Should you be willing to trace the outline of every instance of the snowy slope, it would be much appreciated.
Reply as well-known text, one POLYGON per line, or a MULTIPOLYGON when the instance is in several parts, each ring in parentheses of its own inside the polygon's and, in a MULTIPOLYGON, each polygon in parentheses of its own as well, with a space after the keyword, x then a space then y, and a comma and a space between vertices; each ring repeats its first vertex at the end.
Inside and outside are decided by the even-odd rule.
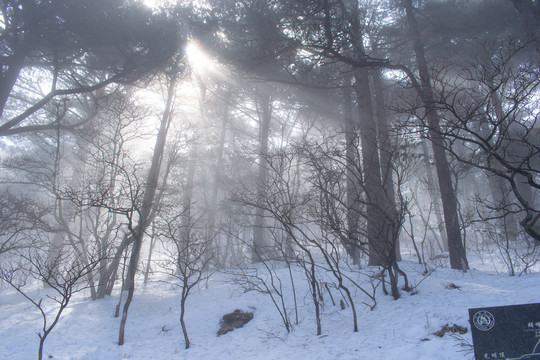
MULTIPOLYGON (((268 295, 255 292, 244 292, 230 281, 231 274, 216 274, 189 297, 186 319, 192 347, 186 351, 179 322, 179 289, 155 276, 154 281, 146 285, 139 283, 128 320, 125 345, 117 346, 119 319, 112 317, 119 295, 92 302, 88 298, 88 294, 77 294, 46 342, 44 357, 64 360, 169 359, 398 359, 424 359, 457 360, 474 358, 470 348, 460 345, 461 340, 449 335, 439 338, 432 334, 446 324, 469 327, 467 308, 538 302, 540 293, 540 273, 535 273, 518 277, 496 274, 471 262, 472 270, 466 273, 439 267, 424 279, 422 266, 406 261, 400 264, 407 273, 412 284, 419 284, 415 296, 405 291, 397 302, 377 289, 377 305, 373 311, 360 303, 368 299, 358 291, 355 296, 359 322, 359 332, 353 333, 350 307, 342 311, 338 305, 334 306, 326 292, 322 318, 322 336, 316 336, 314 312, 306 282, 302 280, 302 272, 296 271, 295 276, 299 307, 299 323, 288 335, 268 295), (216 336, 221 316, 236 309, 255 312, 254 319, 243 327, 220 337, 216 336), (460 289, 452 288, 449 284, 457 285, 460 289)), ((24 360, 37 358, 38 338, 36 334, 40 329, 41 319, 36 309, 11 289, 5 287, 0 290, 0 359, 24 360)), ((464 341, 472 343, 470 331, 462 337, 464 341)), ((292 310, 292 297, 288 291, 286 299, 292 310)), ((337 291, 332 295, 338 300, 340 296, 337 291)), ((285 268, 281 274, 286 280, 285 268)))

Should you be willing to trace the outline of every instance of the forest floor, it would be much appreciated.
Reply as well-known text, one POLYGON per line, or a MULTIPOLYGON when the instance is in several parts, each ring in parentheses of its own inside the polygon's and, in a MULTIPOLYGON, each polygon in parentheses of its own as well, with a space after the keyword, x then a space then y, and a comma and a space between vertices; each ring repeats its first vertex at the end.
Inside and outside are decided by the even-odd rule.
MULTIPOLYGON (((309 286, 303 278, 303 270, 298 269, 293 272, 298 306, 298 322, 288 334, 269 295, 254 291, 246 292, 232 280, 233 274, 217 273, 198 287, 188 299, 186 321, 192 348, 186 350, 179 320, 180 290, 165 277, 155 274, 150 283, 138 283, 127 323, 125 345, 117 346, 119 319, 113 316, 119 293, 98 301, 91 301, 87 292, 77 293, 45 343, 44 358, 63 360, 178 359, 325 359, 401 359, 452 360, 473 359, 472 341, 468 316, 468 308, 540 302, 540 272, 513 277, 493 271, 493 263, 482 265, 479 260, 471 259, 471 270, 467 272, 455 271, 442 266, 432 267, 432 271, 426 278, 423 266, 414 263, 412 257, 400 263, 415 288, 414 292, 401 291, 401 298, 397 300, 383 294, 380 285, 376 291, 377 305, 372 310, 361 302, 373 305, 372 300, 360 291, 353 291, 358 315, 359 331, 354 333, 350 306, 340 309, 339 300, 343 298, 337 289, 329 287, 332 299, 327 290, 323 290, 322 335, 317 336, 313 302, 309 294, 309 286), (216 333, 223 315, 237 309, 253 312, 255 317, 243 327, 218 337, 216 333), (463 335, 446 333, 442 338, 433 334, 447 325, 451 327, 455 324, 470 330, 463 335)), ((4 284, 0 291, 0 360, 25 360, 37 358, 38 334, 42 325, 41 315, 33 305, 4 284)), ((285 300, 294 324, 295 318, 294 303, 286 267, 276 271, 285 285, 285 300)), ((350 274, 370 292, 372 287, 368 276, 350 274)), ((47 290, 31 292, 34 297, 43 297, 49 310, 54 304, 47 297, 47 290)), ((377 269, 364 268, 363 273, 375 273, 377 269)), ((329 274, 322 274, 328 281, 332 280, 329 274)))

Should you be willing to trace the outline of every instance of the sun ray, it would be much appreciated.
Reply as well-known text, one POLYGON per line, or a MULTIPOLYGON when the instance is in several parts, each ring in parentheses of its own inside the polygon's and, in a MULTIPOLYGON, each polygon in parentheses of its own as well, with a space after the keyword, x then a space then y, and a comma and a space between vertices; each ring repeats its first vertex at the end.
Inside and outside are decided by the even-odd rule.
POLYGON ((199 43, 193 40, 189 40, 187 44, 186 49, 186 54, 188 62, 192 70, 198 75, 212 76, 217 77, 221 77, 222 75, 218 61, 207 53, 200 45, 199 43))

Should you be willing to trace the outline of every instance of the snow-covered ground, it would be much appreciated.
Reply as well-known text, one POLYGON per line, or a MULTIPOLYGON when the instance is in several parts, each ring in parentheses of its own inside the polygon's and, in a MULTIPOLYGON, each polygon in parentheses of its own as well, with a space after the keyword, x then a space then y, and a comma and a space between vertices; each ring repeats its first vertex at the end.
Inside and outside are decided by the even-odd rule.
MULTIPOLYGON (((360 303, 369 299, 359 291, 354 292, 359 322, 359 332, 353 332, 350 307, 342 310, 338 304, 334 305, 325 290, 322 318, 322 335, 316 336, 314 311, 307 284, 298 270, 295 275, 300 320, 291 333, 287 333, 268 295, 257 292, 244 292, 230 281, 231 274, 218 273, 194 291, 188 300, 186 321, 192 346, 186 351, 179 321, 179 289, 155 275, 151 283, 138 285, 127 323, 125 345, 117 346, 119 319, 113 316, 119 293, 102 300, 90 301, 86 292, 76 294, 62 318, 45 343, 44 358, 67 360, 152 359, 162 360, 179 359, 346 359, 395 360, 418 359, 457 360, 474 358, 470 347, 462 346, 463 342, 472 343, 470 331, 459 338, 448 334, 441 338, 432 335, 446 324, 469 328, 468 308, 539 302, 540 288, 540 272, 516 277, 493 273, 490 267, 477 264, 472 260, 471 265, 472 270, 465 273, 441 267, 437 268, 426 278, 422 275, 424 268, 410 261, 400 263, 413 285, 418 284, 415 295, 402 291, 402 296, 397 302, 377 289, 377 306, 372 310, 360 303), (216 334, 221 316, 236 309, 254 312, 254 318, 242 328, 218 337, 216 334)), ((11 289, 4 287, 0 289, 0 360, 25 360, 37 358, 38 338, 37 334, 42 326, 40 314, 34 306, 11 289)), ((292 310, 293 300, 291 292, 285 291, 288 306, 292 310)), ((277 272, 287 282, 287 270, 283 269, 277 272)), ((337 303, 341 297, 337 290, 331 289, 337 303)), ((370 287, 366 277, 357 277, 359 281, 370 287)), ((48 294, 41 289, 41 296, 48 294)))

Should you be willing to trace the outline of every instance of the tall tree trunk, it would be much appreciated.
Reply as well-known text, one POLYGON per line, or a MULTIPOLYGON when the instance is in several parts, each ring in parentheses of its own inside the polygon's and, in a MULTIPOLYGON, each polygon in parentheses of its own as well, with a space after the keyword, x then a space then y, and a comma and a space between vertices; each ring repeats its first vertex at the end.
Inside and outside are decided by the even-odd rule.
POLYGON ((443 213, 441 209, 440 196, 437 185, 434 178, 432 168, 431 162, 431 158, 428 147, 426 138, 423 135, 421 139, 421 144, 423 152, 423 158, 425 166, 427 176, 427 180, 428 192, 430 196, 431 202, 433 205, 433 209, 437 222, 437 226, 441 240, 440 244, 437 237, 437 241, 441 251, 448 252, 448 241, 446 233, 446 230, 443 218, 443 213))
POLYGON ((466 270, 469 268, 464 245, 462 239, 457 208, 457 200, 456 193, 452 184, 452 176, 446 154, 444 140, 441 131, 439 118, 437 113, 431 81, 424 50, 424 45, 422 41, 414 13, 414 9, 412 4, 412 0, 404 0, 403 4, 405 7, 410 36, 413 42, 413 46, 420 77, 421 87, 419 91, 425 106, 426 117, 428 122, 429 134, 433 147, 433 151, 441 196, 449 247, 450 263, 452 269, 457 269, 466 270))
MULTIPOLYGON (((392 235, 395 231, 393 217, 395 209, 391 209, 383 184, 380 158, 379 153, 380 149, 379 136, 373 106, 373 99, 369 76, 369 70, 365 68, 358 68, 354 72, 356 99, 358 108, 361 144, 362 152, 363 188, 366 205, 367 232, 369 259, 368 265, 377 265, 392 266, 396 260, 395 253, 395 239, 392 235)), ((352 31, 357 35, 355 57, 361 59, 365 57, 363 30, 360 20, 359 3, 355 0, 352 12, 354 19, 352 25, 352 31)), ((326 30, 328 41, 334 41, 331 32, 326 30)))
POLYGON ((133 237, 133 244, 126 280, 128 291, 128 295, 122 311, 122 317, 120 325, 118 345, 124 345, 125 327, 129 309, 135 290, 135 277, 138 265, 143 238, 146 230, 152 220, 150 215, 155 204, 154 203, 166 141, 168 131, 172 116, 172 112, 175 94, 176 82, 176 74, 169 80, 167 99, 165 108, 156 140, 150 169, 148 175, 137 226, 131 230, 133 237))
MULTIPOLYGON (((55 132, 55 142, 54 155, 53 172, 51 180, 51 184, 52 192, 55 197, 54 216, 59 223, 64 220, 63 207, 63 201, 60 195, 59 187, 62 164, 62 141, 60 128, 58 126, 55 132)), ((65 242, 64 236, 60 231, 52 234, 52 239, 48 242, 47 256, 46 261, 47 269, 56 269, 58 260, 61 256, 64 250, 65 242)), ((57 118, 56 120, 58 125, 59 125, 62 115, 60 114, 56 114, 57 118)), ((68 234, 69 230, 69 225, 65 224, 59 224, 62 225, 66 225, 65 230, 68 234)), ((44 287, 50 287, 45 280, 43 283, 44 287)))
POLYGON ((404 215, 397 214, 396 197, 394 186, 393 173, 393 165, 394 147, 391 142, 390 133, 391 128, 386 114, 381 70, 373 71, 373 80, 375 95, 376 112, 378 123, 379 146, 381 169, 382 185, 385 191, 386 197, 388 204, 388 208, 393 214, 390 221, 394 222, 392 226, 393 230, 388 233, 389 238, 387 241, 394 243, 396 260, 401 262, 401 255, 399 237, 401 226, 399 217, 404 215))
POLYGON ((156 228, 155 219, 152 219, 152 234, 150 237, 150 243, 149 248, 144 275, 144 284, 146 285, 148 282, 149 277, 151 269, 153 251, 155 246, 156 236, 156 228))
POLYGON ((105 298, 105 295, 111 295, 114 285, 119 266, 126 248, 133 242, 133 238, 130 234, 126 234, 123 238, 121 243, 118 246, 115 251, 115 253, 109 266, 103 265, 102 267, 100 264, 100 276, 98 284, 97 299, 105 298))
MULTIPOLYGON (((97 300, 102 298, 106 295, 111 295, 114 286, 117 270, 120 263, 120 259, 125 249, 130 243, 129 237, 126 236, 116 248, 114 258, 109 262, 110 254, 112 251, 111 241, 117 224, 117 213, 109 213, 105 221, 106 225, 105 233, 100 231, 101 221, 101 212, 105 209, 97 208, 94 219, 92 222, 92 236, 97 245, 99 256, 99 278, 96 295, 97 300)), ((119 171, 123 150, 124 141, 120 133, 121 126, 117 125, 113 137, 113 142, 112 161, 108 164, 110 171, 103 170, 109 174, 108 182, 108 186, 111 190, 109 198, 109 201, 112 206, 117 206, 119 200, 114 190, 117 185, 117 176, 119 171)))
POLYGON ((359 69, 355 71, 355 87, 359 111, 360 125, 361 130, 360 132, 362 151, 363 177, 363 184, 366 198, 367 232, 369 247, 369 265, 386 265, 390 256, 389 251, 393 246, 388 243, 388 234, 390 230, 388 205, 381 178, 381 170, 379 154, 377 128, 373 112, 370 86, 369 81, 368 70, 364 69, 359 69))
MULTIPOLYGON (((258 95, 258 107, 260 127, 260 135, 259 164, 257 183, 257 201, 260 203, 264 202, 266 191, 266 187, 268 175, 268 169, 266 163, 268 154, 269 132, 272 113, 272 103, 270 95, 262 90, 258 95)), ((258 207, 256 210, 253 231, 253 246, 252 261, 260 261, 260 257, 267 249, 266 240, 264 236, 264 210, 258 207)))
POLYGON ((345 84, 343 90, 343 118, 345 125, 346 155, 347 197, 347 221, 348 243, 344 244, 345 249, 353 261, 353 264, 359 265, 360 259, 360 234, 359 223, 361 210, 361 166, 358 154, 358 125, 353 116, 352 107, 352 101, 351 76, 345 78, 345 84))
MULTIPOLYGON (((3 56, 3 65, 0 71, 0 120, 2 117, 7 103, 12 90, 19 77, 19 76, 25 65, 25 61, 32 50, 36 47, 39 42, 40 35, 36 28, 36 23, 31 22, 24 30, 24 38, 17 41, 17 45, 9 56, 3 56)), ((13 24, 9 24, 8 29, 4 28, 2 32, 6 30, 10 31, 13 30, 13 24)), ((25 3, 25 6, 34 6, 30 3, 25 3)), ((53 86, 57 85, 53 80, 53 86)), ((6 5, 4 1, 2 5, 6 5)), ((56 67, 56 62, 53 63, 56 67)), ((6 16, 5 12, 3 15, 6 16)), ((5 123, 0 128, 1 129, 5 123)))
MULTIPOLYGON (((223 157, 229 117, 230 99, 230 95, 226 93, 226 97, 224 101, 224 105, 223 114, 221 118, 221 127, 219 137, 218 151, 217 155, 215 172, 212 187, 212 192, 209 207, 209 223, 207 231, 207 237, 206 241, 210 245, 216 235, 215 231, 218 201, 218 197, 221 185, 221 180, 223 175, 224 161, 224 157, 223 157)), ((220 266, 225 266, 221 258, 216 257, 216 260, 220 266)), ((212 246, 207 247, 212 249, 212 246)))

